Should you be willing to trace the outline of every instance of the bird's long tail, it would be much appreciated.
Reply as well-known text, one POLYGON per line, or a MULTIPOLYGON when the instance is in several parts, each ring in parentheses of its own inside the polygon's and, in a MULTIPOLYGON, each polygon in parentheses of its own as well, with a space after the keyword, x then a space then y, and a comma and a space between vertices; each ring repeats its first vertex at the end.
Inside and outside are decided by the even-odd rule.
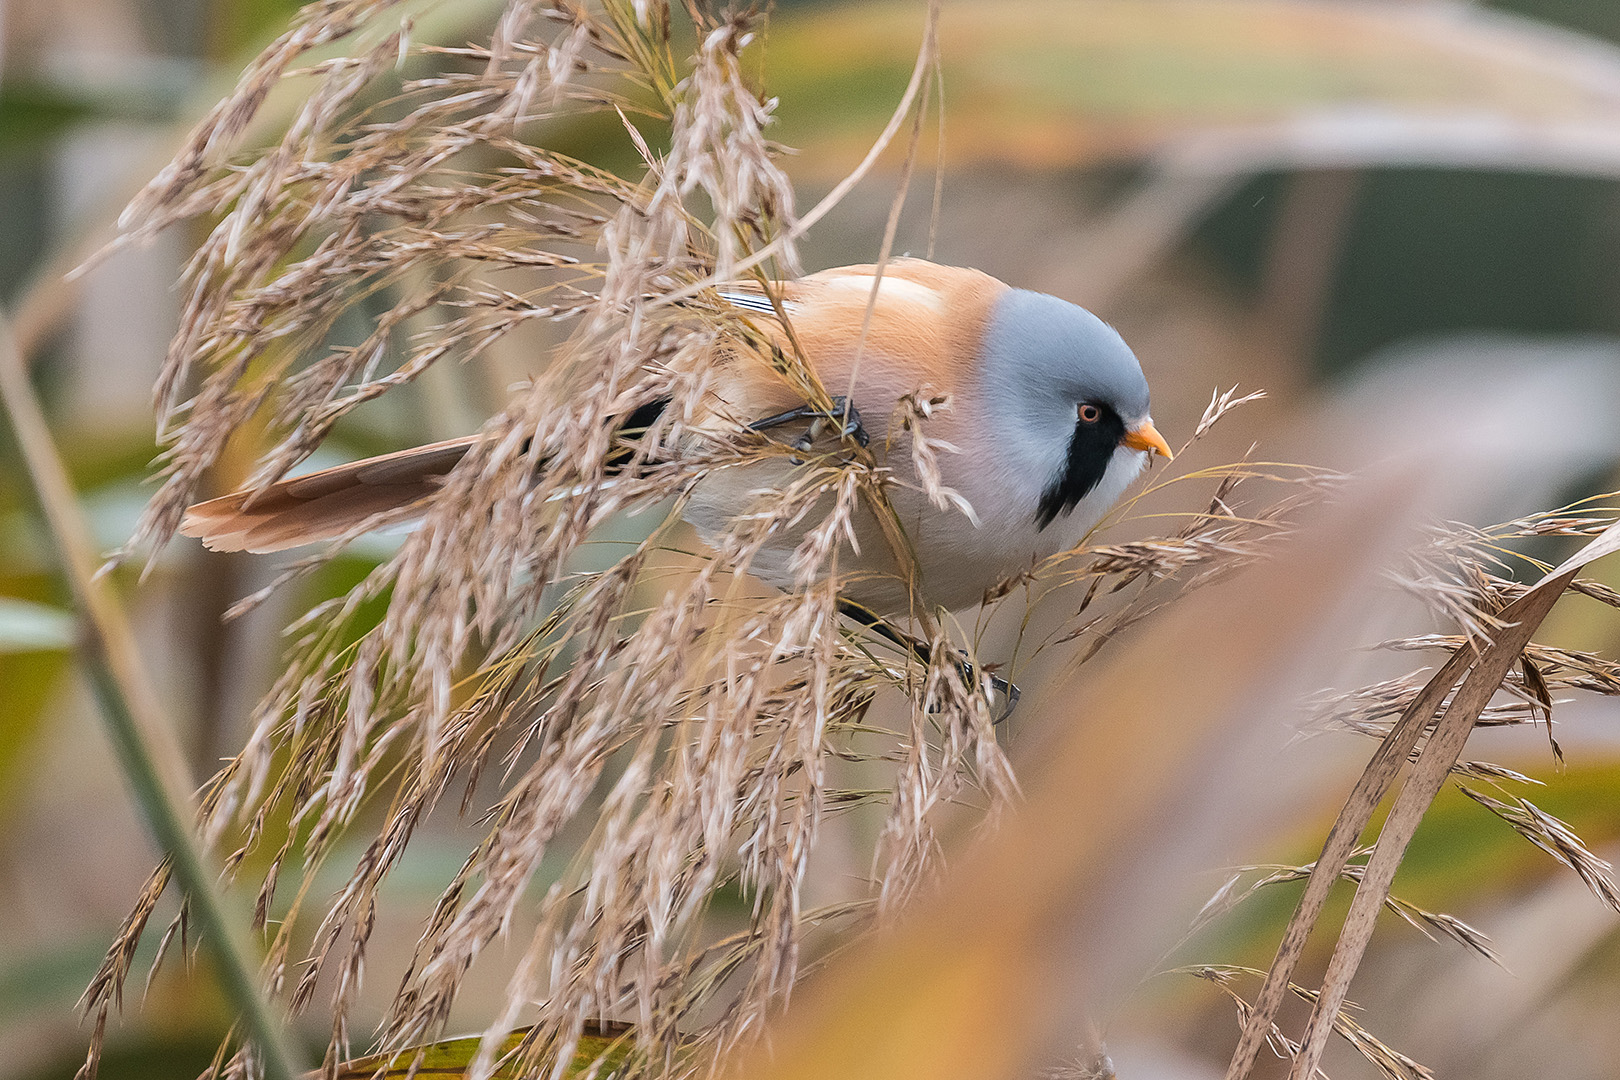
POLYGON ((189 507, 179 531, 202 540, 211 550, 268 552, 336 538, 368 522, 378 527, 412 519, 421 513, 423 501, 437 490, 442 479, 480 438, 475 435, 408 449, 279 481, 256 495, 240 491, 189 507))
MULTIPOLYGON (((256 495, 242 490, 188 508, 180 529, 181 534, 199 539, 214 550, 263 553, 338 538, 368 523, 373 529, 412 520, 425 512, 425 500, 439 490, 442 481, 482 436, 474 435, 403 450, 279 481, 256 495)), ((615 431, 618 443, 604 461, 609 474, 616 474, 634 462, 635 445, 668 407, 670 399, 664 398, 642 404, 618 419, 615 431)))

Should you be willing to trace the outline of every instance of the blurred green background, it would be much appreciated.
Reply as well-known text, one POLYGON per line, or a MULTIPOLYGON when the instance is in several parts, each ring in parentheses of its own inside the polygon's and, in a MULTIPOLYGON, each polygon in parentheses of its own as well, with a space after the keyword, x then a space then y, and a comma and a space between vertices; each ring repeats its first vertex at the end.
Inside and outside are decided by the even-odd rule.
MULTIPOLYGON (((1236 456, 1260 436, 1292 459, 1330 465, 1361 458, 1486 393, 1504 398, 1501 470, 1450 498, 1445 512, 1483 525, 1620 484, 1620 9, 1610 0, 1536 0, 1491 4, 1022 0, 947 4, 942 26, 945 138, 928 133, 896 250, 926 252, 935 161, 945 173, 936 256, 1092 305, 1133 342, 1154 384, 1158 425, 1178 443, 1216 386, 1266 387, 1271 400, 1232 421, 1208 454, 1236 456)), ((178 313, 175 283, 192 236, 179 229, 65 283, 62 276, 104 242, 119 209, 298 5, 280 0, 12 0, 0 9, 0 298, 14 319, 101 544, 111 550, 129 535, 154 454, 149 391, 178 313)), ((0 439, 0 1078, 71 1077, 87 1040, 72 1007, 154 859, 72 661, 66 595, 9 435, 0 439)), ((1395 926, 1381 936, 1356 988, 1370 1028, 1445 1075, 1620 1077, 1620 925, 1560 869, 1458 795, 1447 793, 1413 846, 1396 894, 1468 919, 1503 941, 1514 975, 1395 926), (1425 1019, 1400 1005, 1416 994, 1444 1005, 1425 1019)), ((198 782, 241 738, 248 710, 275 670, 286 619, 365 573, 388 547, 362 545, 257 614, 221 629, 221 611, 274 576, 264 561, 172 546, 143 585, 120 573, 198 782)), ((923 5, 782 2, 760 47, 767 93, 781 96, 779 139, 803 151, 789 162, 807 207, 865 152, 905 85, 920 36, 923 5)), ((1489 733, 1487 756, 1550 782, 1536 799, 1604 852, 1620 841, 1620 716, 1605 702, 1565 707, 1567 770, 1554 769, 1543 738, 1530 732, 1489 733)), ((207 1065, 227 1019, 204 969, 170 963, 111 1037, 104 1077, 191 1076, 207 1065)), ((1200 986, 1161 983, 1178 1021, 1111 1039, 1122 1075, 1217 1077, 1235 1030, 1228 1002, 1200 986)), ((442 384, 387 399, 340 430, 332 452, 366 454, 474 424, 493 407, 504 381, 446 372, 442 384)), ((427 829, 389 888, 383 940, 406 956, 424 914, 474 834, 452 821, 427 829)), ((809 268, 870 260, 894 190, 893 159, 805 242, 809 268)), ((1197 958, 1264 965, 1296 894, 1281 886, 1238 914, 1197 958)), ((1554 642, 1614 653, 1620 634, 1597 606, 1568 600, 1549 626, 1554 642)), ((455 44, 487 35, 495 3, 436 4, 417 37, 455 44)), ((1336 805, 1332 789, 1314 819, 1278 822, 1271 859, 1306 860, 1336 805)), ((582 156, 622 152, 613 131, 587 124, 557 134, 582 156)), ((469 1029, 493 1010, 505 980, 493 971, 457 1010, 469 1029)), ((1365 1064, 1330 1058, 1334 1076, 1365 1075, 1365 1064)))

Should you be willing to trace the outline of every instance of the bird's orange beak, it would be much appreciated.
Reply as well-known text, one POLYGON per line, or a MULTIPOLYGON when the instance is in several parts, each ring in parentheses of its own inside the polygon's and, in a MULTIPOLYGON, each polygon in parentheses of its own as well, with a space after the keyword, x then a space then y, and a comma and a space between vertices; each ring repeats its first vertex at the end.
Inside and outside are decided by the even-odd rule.
POLYGON ((1168 461, 1173 460, 1173 454, 1168 444, 1149 420, 1136 427, 1127 431, 1122 441, 1123 445, 1136 450, 1150 451, 1165 457, 1168 461))

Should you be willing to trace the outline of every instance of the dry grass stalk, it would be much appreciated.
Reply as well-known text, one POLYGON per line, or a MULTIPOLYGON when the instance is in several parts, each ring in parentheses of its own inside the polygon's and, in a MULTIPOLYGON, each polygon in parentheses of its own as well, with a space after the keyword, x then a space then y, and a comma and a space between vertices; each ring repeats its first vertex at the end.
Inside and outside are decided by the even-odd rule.
MULTIPOLYGON (((1357 840, 1403 765, 1411 761, 1411 774, 1397 796, 1365 868, 1291 1070, 1293 1080, 1307 1080, 1316 1074, 1325 1042, 1371 934, 1376 911, 1385 903, 1396 867, 1431 800, 1457 768, 1466 737, 1516 667, 1538 708, 1551 711, 1549 680, 1527 651, 1532 635, 1559 596, 1574 584, 1581 566, 1620 548, 1620 528, 1611 515, 1580 519, 1561 513, 1526 519, 1489 534, 1445 531, 1418 558, 1434 565, 1443 552, 1458 570, 1433 590, 1424 590, 1427 574, 1410 578, 1424 594, 1440 597, 1437 608, 1457 615, 1459 595, 1465 598, 1460 615, 1467 631, 1441 669, 1420 685, 1410 679, 1379 687, 1370 698, 1397 694, 1407 702, 1345 804, 1310 875, 1306 889, 1257 998, 1227 1073, 1230 1080, 1247 1075, 1271 1027, 1307 938, 1319 918, 1331 884, 1345 870, 1357 840), (1501 565, 1502 536, 1546 534, 1593 536, 1580 553, 1526 589, 1490 573, 1491 565, 1501 565), (1458 592, 1458 580, 1478 583, 1476 592, 1458 592)), ((1603 900, 1614 901, 1607 868, 1558 822, 1526 803, 1511 805, 1465 790, 1538 844, 1574 867, 1603 900)), ((1474 763, 1465 772, 1490 774, 1505 771, 1474 763)))
MULTIPOLYGON (((1333 1021, 1333 1030, 1390 1080, 1435 1080, 1435 1074, 1421 1064, 1380 1041, 1355 1020, 1351 1013, 1360 1007, 1345 1001, 1333 1021)), ((1241 976, 1264 978, 1266 973, 1252 968, 1229 965, 1201 965, 1174 969, 1176 973, 1189 974, 1213 983, 1232 1000, 1237 1009, 1240 1026, 1246 1027, 1253 1022, 1254 1008, 1233 986, 1241 976)), ((1288 1037, 1282 1029, 1273 1023, 1265 1036, 1265 1044, 1279 1058, 1297 1061, 1302 1049, 1300 1043, 1288 1037)), ((1315 1004, 1319 999, 1318 992, 1291 982, 1287 989, 1298 999, 1315 1004)), ((1325 1078, 1326 1074, 1317 1068, 1312 1076, 1325 1078)))
MULTIPOLYGON (((1178 948, 1194 935, 1223 917, 1267 887, 1307 880, 1314 865, 1257 864, 1233 868, 1229 878, 1201 909, 1178 948)), ((1476 928, 1452 915, 1427 910, 1391 894, 1383 900, 1386 909, 1431 940, 1441 937, 1449 939, 1475 952, 1491 962, 1501 964, 1500 958, 1492 948, 1489 937, 1476 928)), ((1344 881, 1360 882, 1365 870, 1365 864, 1351 863, 1341 868, 1340 875, 1344 881)))

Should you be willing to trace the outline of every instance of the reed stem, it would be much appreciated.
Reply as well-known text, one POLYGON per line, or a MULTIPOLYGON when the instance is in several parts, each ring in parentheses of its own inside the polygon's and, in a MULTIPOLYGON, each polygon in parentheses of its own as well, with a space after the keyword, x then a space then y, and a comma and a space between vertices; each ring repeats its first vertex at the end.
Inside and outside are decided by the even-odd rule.
POLYGON ((121 768, 157 845, 168 855, 192 916, 212 951, 220 986, 234 1006, 263 1066, 265 1080, 296 1080, 302 1071, 282 1019, 262 993, 249 961, 253 947, 227 915, 216 881, 187 824, 196 818, 184 759, 141 660, 126 613, 107 582, 96 575, 99 559, 67 472, 33 388, 8 320, 0 315, 0 393, 40 505, 55 542, 80 620, 79 656, 88 675, 121 768))

